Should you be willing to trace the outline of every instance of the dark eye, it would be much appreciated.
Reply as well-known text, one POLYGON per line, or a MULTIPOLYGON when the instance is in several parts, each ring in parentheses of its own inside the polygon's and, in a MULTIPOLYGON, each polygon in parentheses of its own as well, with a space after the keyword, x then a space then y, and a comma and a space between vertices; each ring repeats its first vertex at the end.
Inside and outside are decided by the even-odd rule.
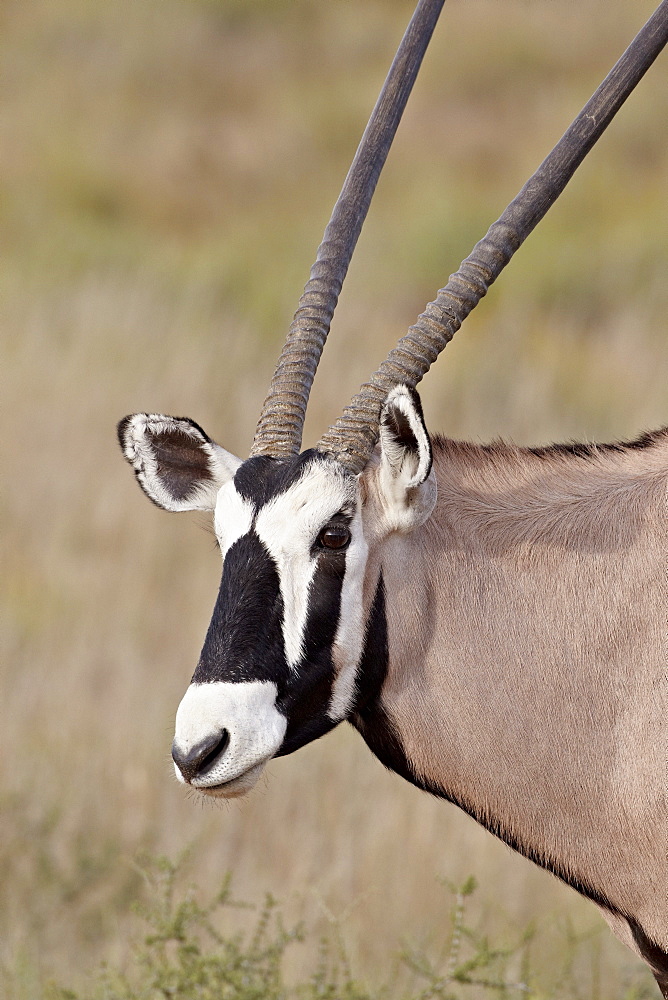
POLYGON ((346 547, 349 543, 351 539, 351 534, 348 528, 342 524, 331 524, 322 529, 318 537, 318 543, 323 547, 334 550, 340 550, 346 547))

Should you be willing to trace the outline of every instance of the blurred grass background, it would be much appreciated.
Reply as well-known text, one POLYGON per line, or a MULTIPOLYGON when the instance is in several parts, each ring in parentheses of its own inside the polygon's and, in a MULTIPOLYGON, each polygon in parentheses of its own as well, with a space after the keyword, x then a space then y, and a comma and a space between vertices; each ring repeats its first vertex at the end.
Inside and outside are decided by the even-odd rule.
MULTIPOLYGON (((95 963, 126 961, 135 928, 128 904, 138 892, 137 851, 178 852, 193 843, 193 878, 208 886, 231 867, 238 896, 258 900, 269 890, 320 933, 336 917, 358 976, 384 980, 402 939, 429 947, 445 925, 439 874, 459 882, 471 872, 481 882, 474 921, 501 934, 540 921, 536 959, 549 992, 565 934, 592 934, 576 972, 584 996, 611 996, 644 978, 635 959, 611 938, 591 906, 501 845, 452 807, 432 800, 385 771, 347 728, 270 767, 268 777, 249 799, 214 809, 188 799, 172 778, 169 757, 174 711, 194 668, 218 584, 218 555, 201 519, 159 513, 140 496, 115 444, 114 424, 125 413, 144 409, 192 416, 229 449, 245 456, 274 363, 338 189, 412 8, 412 0, 30 0, 2 0, 0 4, 0 310, 2 345, 2 689, 0 825, 0 961, 20 998, 37 997, 46 976, 81 984, 95 963)), ((556 439, 629 437, 666 421, 666 216, 668 65, 665 54, 633 95, 559 201, 423 383, 428 426, 453 436, 540 444, 556 439)), ((360 241, 314 390, 305 439, 312 444, 543 158, 654 7, 649 0, 477 0, 448 0, 360 241)))

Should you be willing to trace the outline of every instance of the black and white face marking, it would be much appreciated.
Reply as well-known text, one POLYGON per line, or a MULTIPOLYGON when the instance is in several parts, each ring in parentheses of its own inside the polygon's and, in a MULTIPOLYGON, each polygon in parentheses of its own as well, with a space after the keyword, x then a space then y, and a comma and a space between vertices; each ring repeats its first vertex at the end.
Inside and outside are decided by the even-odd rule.
POLYGON ((252 786, 270 757, 287 754, 321 735, 368 703, 381 681, 387 656, 375 652, 381 632, 378 582, 366 581, 377 590, 368 624, 364 617, 364 588, 368 548, 394 532, 409 532, 429 518, 436 499, 436 483, 431 468, 431 449, 417 394, 403 385, 390 391, 381 412, 379 450, 359 479, 322 454, 311 451, 287 462, 258 456, 243 463, 218 445, 191 419, 139 413, 122 420, 118 428, 120 444, 145 494, 166 510, 211 510, 224 561, 218 598, 196 671, 177 713, 173 756, 178 778, 206 794, 228 796, 242 794, 252 786), (362 480, 366 507, 362 513, 362 480))
POLYGON ((350 712, 355 697, 355 673, 361 656, 364 636, 362 589, 367 555, 356 478, 316 452, 306 452, 290 463, 263 457, 251 458, 219 492, 213 521, 224 561, 220 589, 198 666, 177 714, 174 757, 178 777, 205 792, 222 795, 242 793, 258 778, 262 766, 270 757, 289 753, 329 730, 350 712))

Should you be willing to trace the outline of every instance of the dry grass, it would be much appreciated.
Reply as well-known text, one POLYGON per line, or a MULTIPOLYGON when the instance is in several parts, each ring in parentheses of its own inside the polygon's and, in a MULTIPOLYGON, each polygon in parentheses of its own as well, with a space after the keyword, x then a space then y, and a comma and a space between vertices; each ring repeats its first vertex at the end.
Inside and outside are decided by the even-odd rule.
MULTIPOLYGON (((239 896, 258 899, 268 889, 322 929, 338 914, 358 974, 382 979, 402 937, 437 943, 443 918, 439 873, 459 882, 472 871, 482 885, 476 919, 490 928, 519 927, 538 917, 545 928, 538 950, 547 990, 559 956, 559 925, 598 928, 598 918, 587 904, 483 833, 469 819, 387 774, 346 729, 271 767, 267 782, 246 801, 214 811, 187 800, 169 775, 172 717, 195 662, 217 586, 218 560, 211 539, 196 520, 161 514, 140 498, 116 447, 113 425, 126 412, 151 409, 191 415, 240 455, 247 451, 273 362, 352 151, 410 10, 411 1, 127 0, 6 0, 0 7, 0 50, 4 71, 0 124, 1 327, 3 340, 2 649, 2 790, 0 794, 0 962, 16 972, 22 997, 38 997, 43 974, 79 981, 100 958, 123 961, 134 929, 127 907, 139 884, 132 860, 140 848, 177 852, 194 843, 194 878, 206 884, 231 867, 239 896)), ((666 56, 634 95, 563 197, 425 381, 423 397, 430 426, 452 435, 539 443, 558 438, 630 436, 666 420, 665 178, 668 174, 666 56)), ((618 0, 611 18, 607 0, 449 0, 362 239, 317 382, 306 434, 312 442, 537 165, 651 10, 653 2, 618 0)), ((605 977, 597 988, 585 961, 580 972, 584 996, 607 996, 637 971, 637 963, 602 930, 597 946, 605 977)))

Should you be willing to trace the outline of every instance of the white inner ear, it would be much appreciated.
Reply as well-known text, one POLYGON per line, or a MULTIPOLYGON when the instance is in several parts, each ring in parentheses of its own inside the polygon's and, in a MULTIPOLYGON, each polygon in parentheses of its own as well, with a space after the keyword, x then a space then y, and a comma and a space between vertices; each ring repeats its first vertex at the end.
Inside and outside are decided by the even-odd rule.
POLYGON ((390 393, 383 408, 385 412, 392 410, 398 410, 407 422, 417 443, 417 452, 401 444, 381 419, 380 434, 382 452, 394 474, 402 477, 404 489, 411 489, 421 484, 427 477, 431 463, 431 448, 425 427, 406 386, 402 385, 394 388, 390 393))

